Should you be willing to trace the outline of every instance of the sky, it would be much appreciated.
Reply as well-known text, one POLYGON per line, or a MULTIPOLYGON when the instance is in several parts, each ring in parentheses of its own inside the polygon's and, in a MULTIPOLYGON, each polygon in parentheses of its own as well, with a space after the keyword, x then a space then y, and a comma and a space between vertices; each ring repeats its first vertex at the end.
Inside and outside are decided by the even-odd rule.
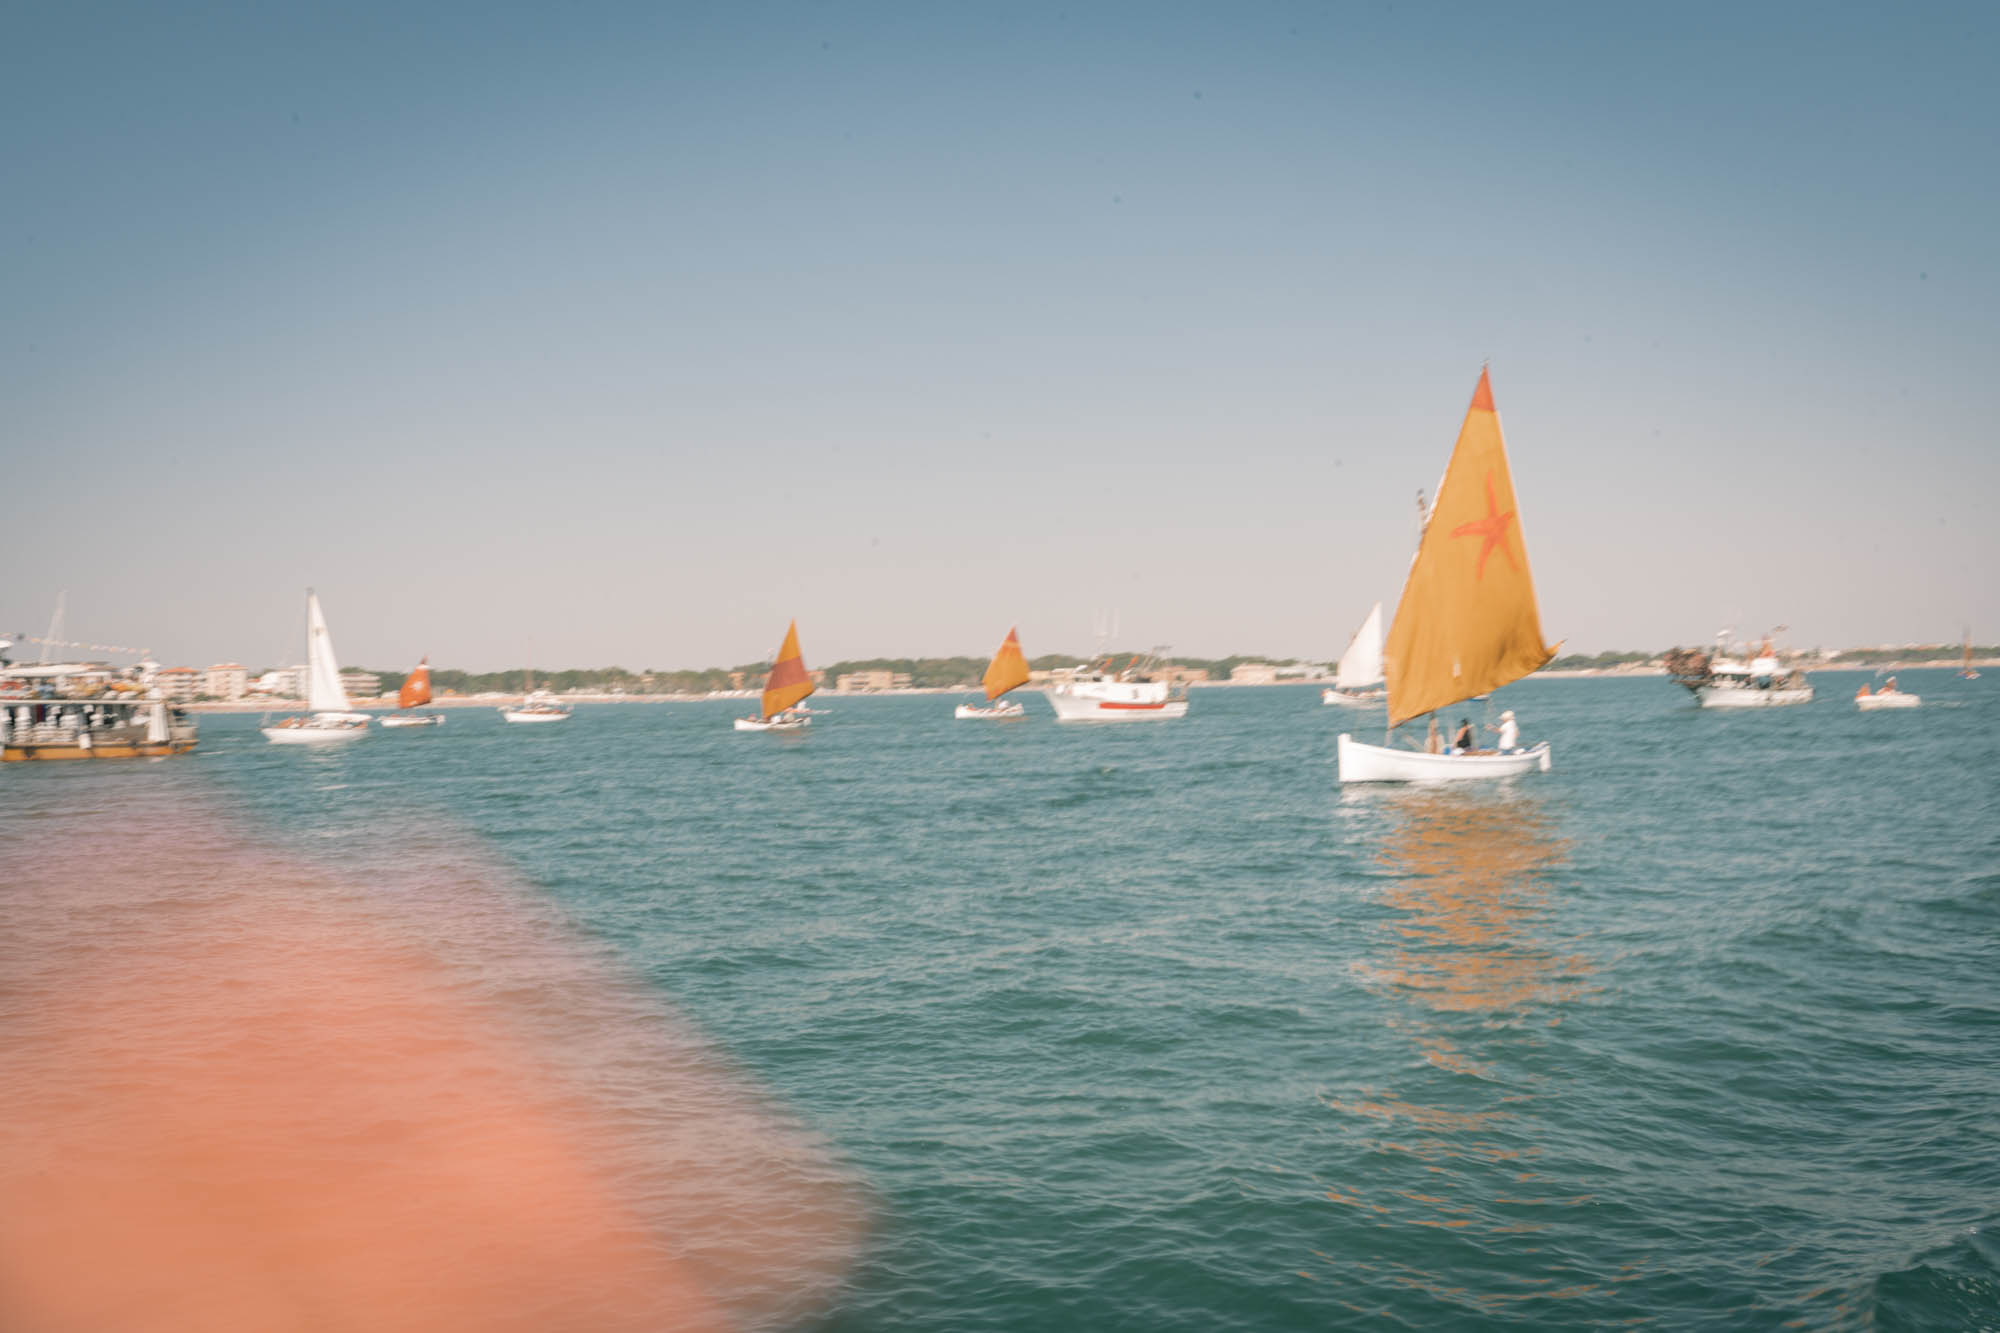
POLYGON ((10 497, 0 627, 40 635, 61 591, 71 639, 145 646, 164 662, 273 664, 303 655, 303 590, 318 588, 345 664, 677 668, 761 660, 796 616, 807 659, 986 653, 1017 623, 1028 653, 1085 652, 1113 614, 1121 647, 1330 658, 1376 600, 1393 607, 1416 540, 1415 495, 1441 474, 1482 364, 1490 365, 1547 636, 1574 651, 1660 647, 1784 624, 1798 646, 2000 638, 2000 461, 1987 402, 2000 298, 2000 9, 1991 6, 1481 5, 648 5, 13 6, 0 94, 0 452, 10 497))

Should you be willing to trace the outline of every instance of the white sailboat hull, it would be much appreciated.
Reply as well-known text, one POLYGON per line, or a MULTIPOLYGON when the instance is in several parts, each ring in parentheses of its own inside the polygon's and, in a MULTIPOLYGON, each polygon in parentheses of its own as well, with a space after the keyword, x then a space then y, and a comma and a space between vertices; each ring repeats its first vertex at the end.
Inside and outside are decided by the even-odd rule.
POLYGON ((958 720, 1001 720, 1026 718, 1026 708, 1017 701, 1009 701, 986 706, 971 704, 960 704, 955 708, 954 717, 958 720))
POLYGON ((1775 707, 1808 703, 1815 696, 1812 686, 1760 688, 1740 685, 1703 685, 1695 691, 1698 706, 1706 708, 1736 708, 1775 707))
POLYGON ((1858 709, 1865 711, 1884 709, 1902 709, 1919 707, 1921 702, 1920 696, 1899 692, 1856 696, 1856 705, 1858 709))
POLYGON ((300 720, 293 725, 282 725, 260 728, 263 735, 272 743, 289 744, 316 744, 354 740, 367 734, 369 718, 361 714, 323 714, 300 720))
POLYGON ((810 724, 811 718, 806 716, 788 717, 779 716, 768 720, 754 717, 739 717, 734 720, 734 728, 739 731, 763 732, 772 731, 798 731, 807 728, 810 724))
POLYGON ((1350 691, 1335 687, 1322 689, 1322 704, 1350 707, 1371 707, 1386 703, 1386 692, 1381 690, 1367 691, 1350 691))
POLYGON ((1552 750, 1546 741, 1524 750, 1488 754, 1446 755, 1369 745, 1354 741, 1349 734, 1339 735, 1337 749, 1340 783, 1383 782, 1413 782, 1424 783, 1501 778, 1531 771, 1550 771, 1552 750))
POLYGON ((387 728, 429 727, 442 725, 446 718, 441 714, 419 715, 399 715, 385 715, 377 719, 380 726, 387 728))

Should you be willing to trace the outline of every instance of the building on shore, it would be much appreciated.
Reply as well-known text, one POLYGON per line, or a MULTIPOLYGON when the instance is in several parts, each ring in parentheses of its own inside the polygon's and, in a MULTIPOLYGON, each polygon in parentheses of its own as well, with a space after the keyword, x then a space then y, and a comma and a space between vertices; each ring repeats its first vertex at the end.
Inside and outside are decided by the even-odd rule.
POLYGON ((303 684, 305 667, 289 667, 272 669, 262 673, 249 687, 250 693, 278 698, 300 698, 304 696, 303 684))
POLYGON ((179 666, 160 669, 153 677, 154 685, 163 699, 176 702, 193 700, 202 690, 205 682, 203 673, 192 667, 179 666))
POLYGON ((1248 685, 1265 685, 1275 683, 1278 678, 1279 668, 1273 664, 1260 662, 1245 662, 1234 667, 1230 673, 1231 684, 1248 685))
POLYGON ((246 668, 240 664, 231 662, 211 665, 207 671, 202 693, 213 699, 233 702, 241 699, 248 690, 248 674, 246 668))
POLYGON ((381 692, 381 680, 379 674, 360 670, 348 670, 340 672, 340 684, 350 699, 376 698, 381 692))
POLYGON ((837 678, 835 688, 838 693, 880 692, 895 689, 910 688, 912 681, 911 674, 880 670, 872 670, 843 674, 837 678))

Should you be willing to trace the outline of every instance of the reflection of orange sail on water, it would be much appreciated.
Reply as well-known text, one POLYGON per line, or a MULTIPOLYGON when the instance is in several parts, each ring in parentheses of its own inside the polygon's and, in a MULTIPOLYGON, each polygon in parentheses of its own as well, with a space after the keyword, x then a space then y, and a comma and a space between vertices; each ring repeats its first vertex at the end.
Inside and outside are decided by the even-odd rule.
POLYGON ((804 666, 795 620, 789 627, 762 694, 761 713, 767 722, 774 715, 792 707, 813 693, 816 688, 804 666))
POLYGON ((1504 443, 1487 373, 1483 371, 1440 486, 1383 650, 1392 729, 1410 719, 1513 682, 1546 664, 1555 652, 1544 643, 1504 443))
POLYGON ((1030 671, 1019 642, 1016 627, 1011 629, 986 670, 982 682, 987 700, 991 701, 1029 681, 1030 671))
POLYGON ((432 701, 431 673, 425 657, 403 683, 398 696, 399 708, 406 709, 423 705, 432 701))

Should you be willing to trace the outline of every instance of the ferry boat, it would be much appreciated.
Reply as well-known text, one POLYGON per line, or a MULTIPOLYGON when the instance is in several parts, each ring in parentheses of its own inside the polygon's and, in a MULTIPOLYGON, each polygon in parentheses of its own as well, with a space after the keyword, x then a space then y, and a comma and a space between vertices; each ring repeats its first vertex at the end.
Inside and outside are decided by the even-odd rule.
POLYGON ((168 757, 193 751, 198 737, 195 719, 160 696, 140 669, 108 681, 100 679, 108 670, 87 664, 65 663, 12 667, 0 660, 0 759, 6 762, 168 757))
POLYGON ((1695 695, 1698 706, 1705 708, 1738 708, 1786 706, 1809 703, 1815 692, 1802 669, 1786 670, 1775 653, 1768 634, 1754 654, 1746 649, 1731 656, 1727 631, 1718 634, 1713 652, 1675 649, 1666 656, 1669 677, 1695 695))
POLYGON ((1052 683, 1046 692, 1059 722, 1123 722, 1185 718, 1189 705, 1184 689, 1152 678, 1152 660, 1132 659, 1124 668, 1114 670, 1106 657, 1067 681, 1052 683))
POLYGON ((1865 682, 1858 688, 1855 700, 1857 708, 1864 711, 1917 708, 1921 703, 1920 696, 1899 690, 1896 676, 1889 676, 1880 690, 1871 691, 1869 684, 1865 682))

